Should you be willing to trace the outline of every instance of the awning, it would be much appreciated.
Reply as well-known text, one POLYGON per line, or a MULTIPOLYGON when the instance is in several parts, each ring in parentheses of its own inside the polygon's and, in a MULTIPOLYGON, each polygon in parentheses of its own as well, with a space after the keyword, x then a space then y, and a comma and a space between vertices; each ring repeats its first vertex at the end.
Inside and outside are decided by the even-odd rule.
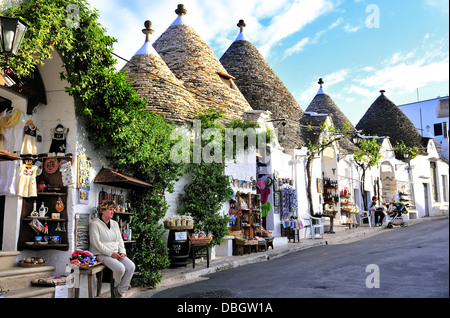
POLYGON ((15 154, 0 149, 0 161, 9 161, 16 160, 20 159, 20 157, 15 155, 15 154))
POLYGON ((142 181, 135 178, 131 177, 125 175, 112 170, 106 168, 102 168, 97 175, 93 183, 98 183, 111 186, 123 188, 144 187, 154 187, 150 184, 142 181))

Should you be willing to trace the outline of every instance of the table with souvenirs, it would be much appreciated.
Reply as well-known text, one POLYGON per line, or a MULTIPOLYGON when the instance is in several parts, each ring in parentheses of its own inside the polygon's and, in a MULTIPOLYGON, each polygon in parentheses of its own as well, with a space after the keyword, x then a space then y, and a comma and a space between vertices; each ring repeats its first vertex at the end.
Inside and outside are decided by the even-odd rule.
MULTIPOLYGON (((93 275, 97 275, 97 295, 100 295, 101 291, 101 287, 103 276, 103 270, 107 267, 100 262, 102 261, 98 261, 97 257, 90 252, 81 250, 77 250, 71 254, 72 256, 69 263, 79 269, 80 280, 82 275, 86 275, 88 278, 88 295, 90 299, 94 297, 93 275)), ((75 286, 75 298, 79 298, 80 291, 79 282, 75 286)))

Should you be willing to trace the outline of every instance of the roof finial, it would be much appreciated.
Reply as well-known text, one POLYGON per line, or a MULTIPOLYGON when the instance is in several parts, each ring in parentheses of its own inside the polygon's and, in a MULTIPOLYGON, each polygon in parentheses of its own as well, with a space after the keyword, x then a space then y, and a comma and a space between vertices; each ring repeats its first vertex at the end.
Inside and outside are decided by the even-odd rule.
POLYGON ((146 29, 142 29, 142 31, 146 36, 146 42, 150 42, 150 35, 153 34, 154 30, 152 28, 151 30, 152 22, 150 20, 146 20, 144 24, 145 28, 146 29))
POLYGON ((319 84, 322 89, 322 84, 324 84, 324 82, 322 78, 319 78, 318 84, 319 84))
POLYGON ((180 16, 183 15, 184 15, 188 12, 187 11, 184 7, 184 4, 178 4, 177 9, 175 11, 176 14, 180 16))
POLYGON ((380 91, 381 95, 384 95, 385 91, 386 90, 380 90, 379 93, 380 91))
POLYGON ((244 21, 244 20, 241 19, 237 25, 240 29, 240 32, 243 32, 244 27, 246 27, 246 25, 244 21))

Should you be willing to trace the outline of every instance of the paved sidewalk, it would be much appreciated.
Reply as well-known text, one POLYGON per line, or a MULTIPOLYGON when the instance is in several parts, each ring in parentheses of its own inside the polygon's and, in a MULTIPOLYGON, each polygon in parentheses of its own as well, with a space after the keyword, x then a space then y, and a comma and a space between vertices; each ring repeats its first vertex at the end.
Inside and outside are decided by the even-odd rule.
MULTIPOLYGON (((274 249, 270 248, 266 251, 242 255, 240 256, 218 257, 210 261, 210 267, 206 268, 206 260, 196 260, 196 269, 192 268, 192 261, 190 260, 187 267, 171 268, 167 268, 162 271, 163 277, 161 282, 153 289, 133 288, 127 292, 125 297, 130 298, 139 298, 139 293, 145 291, 146 297, 153 292, 156 293, 164 289, 194 282, 202 279, 202 276, 219 271, 237 267, 244 265, 268 260, 283 256, 290 253, 322 245, 343 244, 395 230, 401 230, 400 226, 396 226, 392 229, 386 229, 386 223, 381 227, 370 228, 367 224, 350 229, 346 226, 334 225, 335 234, 329 234, 325 233, 322 238, 317 238, 313 240, 310 238, 300 238, 300 242, 274 245, 274 249)), ((409 226, 424 222, 444 219, 449 217, 448 215, 440 216, 427 217, 416 219, 411 219, 407 221, 409 226)), ((107 292, 100 297, 110 297, 107 292)))

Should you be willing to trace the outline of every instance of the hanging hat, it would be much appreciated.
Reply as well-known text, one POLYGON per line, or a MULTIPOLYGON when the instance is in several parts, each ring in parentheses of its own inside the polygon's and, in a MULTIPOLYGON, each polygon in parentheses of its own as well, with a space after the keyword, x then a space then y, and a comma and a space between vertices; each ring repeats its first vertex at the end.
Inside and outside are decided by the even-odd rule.
POLYGON ((263 179, 258 179, 257 184, 258 188, 261 189, 261 190, 265 188, 265 180, 263 179))
POLYGON ((233 189, 229 188, 228 188, 226 193, 227 193, 228 198, 234 200, 235 200, 235 193, 233 189))
POLYGON ((271 177, 267 177, 265 182, 265 186, 268 187, 270 187, 272 185, 273 181, 271 177))

